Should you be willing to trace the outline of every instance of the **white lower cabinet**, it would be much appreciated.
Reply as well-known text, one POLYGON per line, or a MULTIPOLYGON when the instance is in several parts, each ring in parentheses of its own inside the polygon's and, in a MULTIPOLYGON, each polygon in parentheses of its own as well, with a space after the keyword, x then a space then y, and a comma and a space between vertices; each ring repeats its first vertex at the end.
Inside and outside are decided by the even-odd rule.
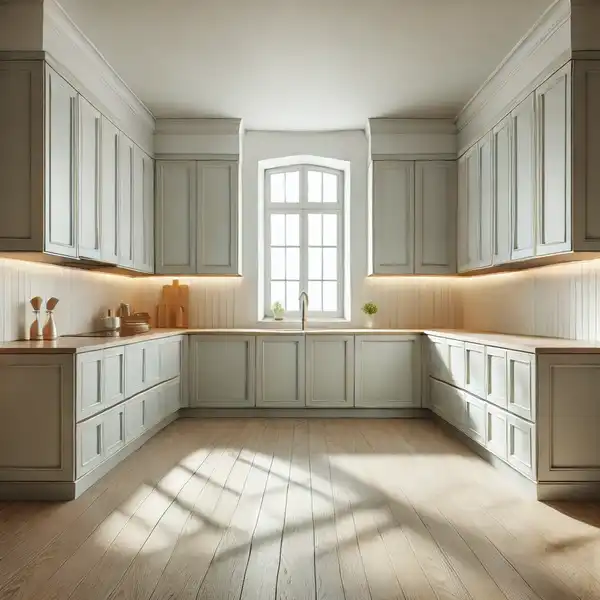
POLYGON ((512 415, 507 414, 507 460, 514 468, 528 477, 533 478, 535 471, 535 450, 534 427, 532 424, 527 422, 512 415))
POLYGON ((487 401, 505 408, 507 407, 507 350, 490 347, 486 347, 485 356, 485 397, 487 401))
POLYGON ((198 335, 190 337, 189 348, 190 356, 191 390, 190 407, 253 407, 255 402, 255 336, 219 335, 198 335))
POLYGON ((503 460, 507 461, 507 416, 506 412, 491 405, 487 404, 485 408, 486 415, 485 432, 485 445, 486 449, 503 460))
MULTIPOLYGON (((159 351, 162 345, 158 340, 127 345, 125 351, 126 381, 126 396, 130 397, 147 389, 155 385, 161 381, 159 361, 159 351)), ((172 367, 169 371, 178 371, 172 367)))
POLYGON ((181 372, 183 345, 183 341, 182 337, 172 337, 159 341, 159 375, 161 381, 166 381, 179 376, 181 372))
POLYGON ((179 378, 177 378, 166 383, 159 387, 159 405, 161 420, 170 416, 178 411, 181 405, 181 382, 179 378))
POLYGON ((535 421, 535 378, 533 365, 534 355, 521 352, 509 351, 507 354, 507 367, 508 371, 507 380, 507 402, 508 410, 514 414, 531 421, 535 421))
POLYGON ((103 436, 103 427, 104 415, 101 414, 77 425, 77 433, 76 452, 77 460, 76 477, 78 478, 86 474, 100 464, 104 459, 103 436))
POLYGON ((484 347, 478 344, 465 343, 465 376, 464 387, 472 393, 481 397, 485 397, 485 354, 484 347))
POLYGON ((306 405, 310 407, 354 407, 354 336, 320 335, 306 335, 306 405))
POLYGON ((121 449, 125 444, 125 423, 124 406, 121 405, 104 413, 103 426, 103 442, 104 458, 108 458, 121 449))
POLYGON ((137 395, 125 403, 125 433, 126 443, 129 443, 143 434, 147 427, 148 407, 148 402, 154 392, 150 390, 137 395))
POLYGON ((467 392, 463 392, 464 404, 464 416, 463 429, 466 434, 481 445, 485 444, 486 405, 483 401, 467 392))
POLYGON ((392 408, 421 407, 420 336, 372 335, 358 335, 355 339, 355 406, 369 408, 392 408))
POLYGON ((305 339, 303 335, 277 335, 275 336, 259 336, 256 342, 257 346, 256 351, 256 405, 260 407, 281 407, 286 408, 305 407, 305 339))

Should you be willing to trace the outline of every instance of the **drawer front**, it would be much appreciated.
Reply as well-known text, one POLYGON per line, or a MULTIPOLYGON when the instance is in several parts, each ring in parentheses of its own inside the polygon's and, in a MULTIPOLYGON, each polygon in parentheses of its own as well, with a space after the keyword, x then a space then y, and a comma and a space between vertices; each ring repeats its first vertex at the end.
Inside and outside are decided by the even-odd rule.
POLYGON ((466 392, 464 392, 464 400, 465 408, 463 430, 468 436, 483 446, 485 442, 486 403, 478 398, 466 392))
POLYGON ((160 389, 158 386, 147 391, 144 395, 144 418, 145 422, 144 425, 146 430, 153 427, 162 420, 160 401, 160 389))
POLYGON ((170 416, 179 410, 181 402, 181 386, 180 379, 178 378, 162 385, 161 388, 160 398, 161 412, 161 420, 170 416))
POLYGON ((77 426, 77 446, 76 450, 77 462, 76 476, 79 478, 98 466, 104 460, 103 441, 103 414, 77 426))
POLYGON ((107 349, 103 353, 103 368, 102 372, 104 381, 104 393, 103 404, 105 408, 117 404, 125 399, 125 358, 124 347, 107 349))
POLYGON ((507 461, 507 413, 502 410, 497 408, 487 403, 486 410, 485 446, 488 451, 489 451, 503 460, 507 461))
POLYGON ((128 443, 139 437, 145 430, 145 402, 147 393, 142 393, 126 402, 125 407, 125 441, 128 443))
POLYGON ((131 397, 144 390, 144 343, 138 343, 136 344, 131 344, 125 347, 126 385, 126 396, 131 397))
POLYGON ((445 383, 430 378, 430 400, 432 410, 445 421, 457 427, 462 429, 465 419, 465 405, 464 392, 453 387, 445 383))
POLYGON ((535 448, 534 427, 532 424, 512 415, 507 414, 507 460, 514 468, 533 480, 535 476, 535 448))
POLYGON ((466 343, 465 346, 465 388, 473 394, 481 398, 485 396, 485 350, 482 345, 466 343))
POLYGON ((447 341, 442 338, 438 338, 430 337, 428 341, 428 363, 429 375, 435 378, 443 381, 447 379, 448 349, 447 341))
POLYGON ((458 387, 464 387, 465 383, 465 346, 464 342, 450 340, 448 343, 448 362, 447 371, 450 377, 446 376, 447 381, 458 387))
POLYGON ((120 406, 103 414, 103 430, 104 458, 106 459, 124 447, 125 443, 125 423, 124 406, 120 406))
POLYGON ((444 384, 436 379, 430 378, 429 381, 430 407, 432 411, 445 420, 447 420, 446 413, 446 396, 444 393, 444 384))
POLYGON ((166 381, 179 376, 181 372, 181 363, 182 341, 179 337, 174 339, 169 339, 160 343, 159 348, 159 363, 160 381, 166 381))
POLYGON ((507 395, 507 406, 509 411, 514 414, 530 421, 535 422, 535 381, 534 356, 531 354, 511 351, 507 351, 507 382, 508 386, 507 395))
POLYGON ((143 356, 143 388, 144 390, 156 385, 161 381, 160 364, 160 342, 155 341, 144 343, 143 356))
POLYGON ((90 352, 77 355, 77 366, 76 370, 77 386, 77 421, 90 417, 103 409, 103 351, 90 352))
POLYGON ((507 354, 506 350, 490 347, 486 347, 485 355, 486 359, 485 369, 486 385, 486 400, 498 406, 505 408, 507 407, 507 354))

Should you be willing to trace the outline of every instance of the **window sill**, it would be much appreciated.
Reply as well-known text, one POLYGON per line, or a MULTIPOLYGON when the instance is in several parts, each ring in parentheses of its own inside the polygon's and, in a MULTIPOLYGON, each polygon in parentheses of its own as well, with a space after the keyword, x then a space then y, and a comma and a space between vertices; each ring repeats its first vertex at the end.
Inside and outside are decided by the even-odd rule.
MULTIPOLYGON (((292 319, 276 320, 272 318, 265 318, 257 322, 257 327, 263 327, 266 329, 285 329, 302 331, 302 323, 300 319, 292 319)), ((341 318, 327 319, 314 319, 308 319, 306 330, 315 329, 332 328, 330 329, 341 328, 347 328, 351 323, 350 319, 341 318)))

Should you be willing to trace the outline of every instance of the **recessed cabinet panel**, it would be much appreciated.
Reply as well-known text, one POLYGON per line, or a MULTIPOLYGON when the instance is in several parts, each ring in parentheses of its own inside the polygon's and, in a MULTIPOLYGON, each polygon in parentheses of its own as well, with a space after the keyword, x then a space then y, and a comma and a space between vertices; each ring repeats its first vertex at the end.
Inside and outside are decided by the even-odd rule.
POLYGON ((507 414, 503 411, 487 403, 485 411, 486 416, 485 431, 485 445, 486 449, 505 461, 507 460, 507 414))
POLYGON ((143 256, 139 266, 140 270, 150 273, 154 273, 155 268, 154 259, 154 252, 155 242, 154 238, 155 220, 155 189, 154 185, 155 173, 155 164, 153 159, 144 153, 143 160, 143 228, 144 232, 143 251, 143 256))
MULTIPOLYGON (((175 337, 164 340, 159 343, 159 365, 160 381, 166 381, 178 377, 181 373, 182 347, 182 341, 181 337, 175 337)), ((150 357, 151 361, 155 359, 150 357)))
POLYGON ((507 454, 508 462, 516 469, 528 477, 534 480, 535 474, 535 458, 534 427, 532 424, 511 415, 507 415, 508 438, 507 439, 507 454))
POLYGON ((486 357, 485 371, 486 381, 486 393, 485 397, 488 401, 504 408, 507 408, 507 365, 506 350, 490 347, 486 347, 485 357, 486 357))
POLYGON ((134 265, 134 260, 133 237, 132 232, 133 228, 134 188, 133 182, 134 174, 134 144, 128 137, 121 133, 119 134, 118 156, 119 206, 119 266, 132 268, 134 265))
POLYGON ((449 375, 449 379, 444 379, 447 381, 458 387, 463 387, 465 382, 465 346, 464 342, 455 340, 448 340, 448 363, 447 372, 449 375))
POLYGON ((125 421, 124 406, 122 405, 109 411, 103 415, 104 454, 105 459, 117 452, 125 445, 125 421))
POLYGON ((485 368, 484 347, 476 344, 466 343, 465 346, 465 387, 472 393, 482 398, 485 398, 485 368))
POLYGON ((481 193, 479 157, 479 150, 477 144, 465 154, 466 208, 465 214, 466 224, 464 231, 466 238, 465 246, 466 250, 466 266, 468 269, 477 268, 479 263, 479 259, 481 240, 481 225, 482 221, 481 206, 481 193))
POLYGON ((492 137, 489 133, 480 141, 478 149, 479 154, 480 184, 480 207, 479 211, 480 217, 477 263, 476 267, 486 267, 492 265, 492 235, 493 187, 493 168, 492 137))
POLYGON ((109 407, 125 399, 125 364, 124 347, 118 347, 109 349, 103 351, 103 374, 104 394, 103 401, 104 407, 109 407))
POLYGON ((101 257, 104 262, 115 264, 119 263, 119 228, 120 216, 119 212, 118 169, 118 157, 119 131, 107 118, 101 117, 101 152, 100 175, 101 213, 102 232, 101 239, 101 257))
POLYGON ((507 351, 508 371, 508 395, 507 399, 509 411, 530 421, 535 421, 535 388, 534 355, 520 352, 507 351))
POLYGON ((134 146, 133 152, 132 199, 132 224, 131 228, 132 236, 133 258, 133 266, 136 270, 143 271, 146 266, 145 254, 146 254, 145 242, 146 232, 145 214, 144 181, 144 154, 139 147, 134 146))
POLYGON ((511 119, 506 117, 493 131, 493 219, 492 244, 493 264, 502 264, 510 261, 511 255, 511 231, 512 167, 511 163, 512 153, 512 142, 511 119))
POLYGON ((429 373, 431 376, 443 381, 448 381, 448 353, 449 347, 446 339, 430 337, 428 340, 429 358, 429 373))
POLYGON ((466 434, 475 441, 482 445, 485 444, 486 405, 486 403, 474 396, 465 392, 464 396, 465 407, 463 429, 466 434))
POLYGON ((103 365, 103 354, 101 350, 97 352, 90 352, 81 354, 77 356, 77 370, 76 374, 77 386, 77 420, 82 420, 96 413, 102 409, 103 395, 103 377, 102 373, 103 365))
POLYGON ((125 442, 129 443, 143 434, 146 428, 146 408, 145 404, 149 394, 145 392, 134 397, 127 401, 125 405, 125 442))
POLYGON ((101 463, 104 459, 103 432, 103 423, 104 415, 99 415, 83 423, 77 425, 77 444, 76 449, 77 463, 76 476, 80 477, 90 471, 101 463))

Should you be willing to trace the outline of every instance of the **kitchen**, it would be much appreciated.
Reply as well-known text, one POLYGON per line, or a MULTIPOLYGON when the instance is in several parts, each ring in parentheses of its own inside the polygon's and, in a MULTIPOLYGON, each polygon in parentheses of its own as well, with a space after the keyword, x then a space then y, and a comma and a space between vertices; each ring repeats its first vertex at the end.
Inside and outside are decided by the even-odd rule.
POLYGON ((444 19, 429 19, 424 3, 412 2, 402 25, 407 40, 411 22, 418 23, 437 54, 403 58, 400 76, 368 54, 388 43, 401 55, 404 42, 389 15, 398 9, 381 0, 381 13, 359 3, 336 16, 316 4, 304 13, 294 1, 270 13, 266 2, 255 7, 270 24, 319 16, 332 33, 313 28, 326 53, 306 49, 311 86, 299 86, 294 42, 276 27, 269 43, 245 27, 253 9, 231 14, 208 1, 169 8, 160 0, 138 7, 111 2, 103 10, 87 0, 6 1, 0 6, 0 417, 0 597, 53 598, 267 597, 286 598, 496 597, 567 598, 600 597, 595 557, 600 489, 598 279, 600 243, 598 195, 600 8, 591 0, 537 0, 529 6, 469 2, 444 9, 444 19), (349 84, 318 67, 323 55, 330 69, 373 68, 356 103, 334 104, 349 84), (252 50, 246 57, 226 51, 196 67, 193 54, 220 42, 219 33, 243 35, 252 50), (443 59, 444 47, 433 43, 445 21, 464 66, 443 59), (33 298, 41 299, 40 330, 50 308, 58 336, 31 328, 33 298), (352 28, 369 17, 377 23, 363 29, 372 46, 350 47, 352 28), (218 27, 195 40, 198 19, 217 14, 218 27), (247 84, 253 59, 274 69, 247 84), (401 84, 413 61, 422 69, 410 89, 401 84), (492 38, 494 15, 507 26, 492 38), (281 88, 272 89, 273 72, 282 72, 281 88), (177 50, 155 43, 164 34, 175 45, 177 50), (491 36, 483 49, 478 28, 491 36), (127 51, 137 38, 144 51, 127 51))

